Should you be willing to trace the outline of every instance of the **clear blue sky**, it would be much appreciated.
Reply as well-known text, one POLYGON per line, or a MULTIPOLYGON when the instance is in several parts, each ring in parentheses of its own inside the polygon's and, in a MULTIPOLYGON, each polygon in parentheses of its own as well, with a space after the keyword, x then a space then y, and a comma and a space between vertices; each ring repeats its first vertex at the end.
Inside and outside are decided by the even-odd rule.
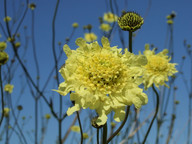
MULTIPOLYGON (((183 40, 186 39, 188 43, 192 43, 192 39, 191 35, 192 31, 192 20, 191 16, 192 10, 191 8, 192 4, 192 0, 163 0, 159 1, 153 0, 128 0, 127 5, 125 5, 124 0, 120 0, 117 2, 119 10, 118 16, 122 10, 131 11, 136 11, 143 17, 145 17, 144 24, 134 40, 133 47, 133 52, 137 55, 139 50, 143 52, 145 43, 154 44, 159 50, 163 50, 165 47, 166 32, 167 32, 166 16, 175 10, 176 16, 174 23, 174 43, 175 57, 174 62, 180 64, 182 56, 186 55, 186 52, 183 46, 183 40), (150 1, 150 7, 148 6, 150 1), (147 9, 149 10, 147 14, 147 9)), ((93 25, 92 31, 97 34, 99 43, 102 34, 99 28, 99 22, 98 17, 102 17, 104 13, 110 11, 109 5, 106 6, 106 1, 109 4, 109 0, 65 0, 61 0, 59 5, 58 14, 56 18, 56 46, 59 50, 57 44, 60 40, 63 46, 65 42, 65 38, 71 34, 72 30, 72 23, 76 22, 79 23, 79 27, 70 41, 69 45, 72 49, 76 49, 75 40, 76 38, 84 36, 83 30, 83 26, 89 24, 93 25)), ((49 73, 53 66, 54 62, 52 51, 52 20, 56 1, 39 0, 29 1, 37 4, 35 11, 35 38, 37 51, 37 55, 41 71, 40 72, 40 81, 41 83, 40 88, 42 88, 49 73)), ((176 131, 183 128, 188 118, 188 99, 183 82, 180 77, 176 80, 176 84, 179 88, 176 95, 177 99, 181 102, 177 108, 176 131)), ((34 103, 27 87, 18 104, 22 104, 24 108, 22 115, 28 116, 32 115, 34 118, 34 103)), ((54 144, 57 134, 57 124, 53 117, 48 127, 48 131, 45 140, 45 144, 54 144)), ((27 62, 27 67, 30 73, 35 79, 36 75, 35 65, 32 52, 31 38, 30 40, 26 56, 27 62)), ((29 26, 27 32, 30 37, 31 33, 31 11, 29 10, 20 30, 22 36, 23 32, 23 26, 25 25, 29 26)), ((13 103, 15 103, 15 97, 18 97, 21 86, 18 78, 16 78, 11 82, 15 85, 13 95, 13 103)), ((58 97, 58 94, 52 92, 51 89, 57 89, 56 83, 51 83, 46 90, 47 98, 53 94, 54 94, 54 97, 58 97)), ((149 104, 145 106, 145 113, 149 114, 153 108, 153 99, 151 95, 149 95, 149 104)), ((118 45, 118 47, 122 47, 118 37, 118 33, 117 31, 111 42, 112 46, 118 45)), ((183 69, 187 76, 189 77, 189 70, 190 66, 189 59, 187 59, 183 69)), ((3 24, 4 13, 3 2, 0 0, 0 20, 3 24)), ((33 129, 34 121, 32 118, 27 125, 26 130, 33 129)), ((50 113, 50 112, 46 104, 42 101, 43 113, 50 113)), ((186 139, 185 132, 178 140, 178 144, 182 143, 186 139)), ((13 11, 11 5, 8 5, 8 15, 13 16, 13 11)), ((20 66, 15 73, 15 77, 19 77, 22 72, 20 66)), ((10 44, 6 50, 10 56, 13 54, 10 44)), ((71 116, 64 121, 63 126, 72 120, 73 116, 71 116)), ((24 44, 24 40, 22 37, 21 43, 22 45, 19 51, 23 52, 24 44)), ((65 61, 66 57, 64 53, 62 59, 59 65, 61 66, 65 61)), ((0 41, 6 40, 1 29, 0 30, 1 36, 0 41)), ((128 33, 123 32, 125 39, 128 39, 128 33)), ((54 98, 56 104, 57 104, 58 98, 54 98)), ((82 117, 86 117, 87 115, 83 113, 82 117)), ((60 82, 64 80, 61 77, 60 82)), ((170 109, 171 112, 171 107, 167 107, 170 109)), ((54 108, 57 109, 57 106, 54 108)), ((18 0, 19 4, 20 0, 18 0)))

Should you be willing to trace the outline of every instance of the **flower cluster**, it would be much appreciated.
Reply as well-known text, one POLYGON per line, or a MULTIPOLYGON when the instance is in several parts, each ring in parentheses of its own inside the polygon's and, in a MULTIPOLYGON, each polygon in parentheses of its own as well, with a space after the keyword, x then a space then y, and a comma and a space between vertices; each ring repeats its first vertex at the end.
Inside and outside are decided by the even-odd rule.
POLYGON ((107 116, 111 111, 115 111, 114 119, 119 122, 124 119, 125 113, 125 106, 134 104, 136 108, 140 108, 141 106, 146 104, 148 101, 147 95, 138 86, 141 82, 141 77, 143 74, 144 70, 143 66, 147 64, 147 60, 145 56, 141 55, 135 55, 131 53, 126 49, 123 55, 121 50, 116 47, 110 47, 109 39, 103 37, 101 41, 103 46, 101 46, 96 42, 88 44, 84 39, 80 38, 76 40, 76 43, 79 47, 75 50, 71 50, 68 45, 64 45, 64 51, 69 59, 66 60, 65 67, 61 67, 60 72, 65 81, 60 84, 57 92, 64 96, 71 92, 70 97, 71 101, 74 101, 74 106, 68 109, 67 114, 70 115, 77 111, 81 108, 85 109, 88 108, 92 109, 96 111, 98 115, 97 124, 101 125, 105 124, 107 120, 107 116))

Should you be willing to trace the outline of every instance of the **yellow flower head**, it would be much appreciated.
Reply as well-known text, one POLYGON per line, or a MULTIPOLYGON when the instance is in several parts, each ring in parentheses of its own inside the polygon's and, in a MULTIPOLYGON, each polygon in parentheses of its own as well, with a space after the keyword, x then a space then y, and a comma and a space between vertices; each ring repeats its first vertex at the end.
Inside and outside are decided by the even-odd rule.
POLYGON ((71 128, 72 131, 75 132, 80 132, 80 127, 76 125, 73 125, 71 128))
POLYGON ((165 82, 168 81, 168 76, 173 76, 177 71, 175 67, 176 64, 174 63, 170 63, 168 62, 172 59, 167 56, 168 51, 169 50, 165 49, 157 54, 155 54, 155 49, 151 50, 148 48, 146 48, 144 52, 144 54, 147 58, 148 62, 147 65, 144 66, 145 70, 143 78, 144 80, 145 89, 146 89, 152 86, 152 84, 155 84, 156 87, 159 87, 159 85, 163 85, 167 86, 165 82))
POLYGON ((104 21, 111 23, 116 22, 118 20, 118 16, 117 16, 114 14, 110 12, 106 13, 105 13, 103 17, 104 21))
POLYGON ((89 138, 88 134, 87 133, 83 133, 83 139, 85 139, 89 138))
POLYGON ((78 26, 78 22, 77 24, 76 22, 72 24, 73 29, 74 28, 78 28, 79 24, 78 26))
POLYGON ((100 29, 106 32, 110 31, 111 30, 111 26, 108 24, 103 23, 100 25, 100 29))
POLYGON ((65 81, 59 85, 59 90, 55 90, 59 93, 64 96, 71 91, 70 97, 71 101, 74 101, 75 105, 67 110, 67 114, 70 115, 81 108, 85 109, 89 108, 97 111, 98 116, 97 123, 99 126, 104 124, 107 120, 107 116, 111 111, 115 112, 114 118, 116 121, 120 121, 124 119, 125 111, 125 106, 134 104, 136 108, 140 108, 142 105, 146 104, 148 100, 147 97, 138 86, 141 83, 139 77, 143 74, 143 70, 141 66, 146 64, 147 60, 145 56, 137 56, 131 53, 126 49, 124 54, 121 53, 121 50, 116 47, 110 47, 109 40, 104 36, 101 41, 103 46, 101 46, 96 42, 88 44, 84 39, 80 38, 76 40, 76 44, 80 47, 75 50, 71 50, 68 45, 64 45, 64 50, 68 58, 65 63, 65 67, 62 67, 59 72, 60 72, 65 81))
POLYGON ((5 23, 6 22, 7 22, 11 21, 11 17, 7 16, 4 18, 5 23))
POLYGON ((15 85, 7 84, 4 86, 4 91, 9 92, 11 94, 13 90, 14 86, 15 85))
POLYGON ((0 51, 2 51, 6 49, 7 45, 7 43, 5 42, 0 42, 0 51))
POLYGON ((86 41, 88 42, 92 42, 96 40, 97 40, 97 36, 93 33, 85 33, 85 35, 84 36, 86 41))
POLYGON ((4 111, 4 116, 7 117, 9 116, 10 109, 5 107, 3 111, 4 111))
POLYGON ((49 114, 45 114, 45 118, 48 119, 52 118, 51 117, 51 115, 49 114))

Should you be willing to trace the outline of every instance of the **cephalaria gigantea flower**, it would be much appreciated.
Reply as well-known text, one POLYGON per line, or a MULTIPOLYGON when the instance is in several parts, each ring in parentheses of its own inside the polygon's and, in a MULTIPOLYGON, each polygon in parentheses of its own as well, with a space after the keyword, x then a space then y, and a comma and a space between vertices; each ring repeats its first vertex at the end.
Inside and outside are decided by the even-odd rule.
POLYGON ((63 49, 66 54, 68 58, 65 63, 65 66, 61 68, 59 72, 60 72, 65 81, 60 84, 58 90, 54 90, 60 94, 64 96, 70 92, 70 99, 74 102, 74 106, 70 107, 67 111, 67 114, 70 115, 82 108, 85 109, 89 108, 97 112, 98 116, 96 123, 99 125, 105 124, 107 120, 107 116, 111 111, 115 111, 114 119, 118 122, 123 120, 125 115, 125 106, 134 104, 136 108, 140 108, 141 106, 146 104, 148 101, 147 95, 143 91, 143 90, 137 86, 142 83, 140 78, 143 74, 143 67, 147 62, 147 58, 143 55, 135 55, 131 53, 126 49, 124 54, 121 53, 122 49, 119 49, 115 46, 111 48, 109 41, 106 37, 101 38, 102 46, 99 45, 97 41, 89 44, 82 38, 77 38, 76 43, 79 47, 75 50, 71 50, 68 45, 64 45, 63 49))
POLYGON ((144 52, 143 52, 145 56, 146 56, 148 61, 147 65, 144 66, 145 70, 143 78, 144 82, 145 88, 146 89, 152 86, 152 84, 155 84, 156 87, 159 87, 159 85, 163 85, 167 86, 165 82, 168 81, 168 77, 171 76, 173 76, 177 71, 175 67, 176 64, 174 63, 170 63, 171 58, 167 56, 168 51, 169 50, 165 49, 157 54, 155 54, 155 48, 152 50, 149 49, 149 47, 146 47, 144 52))

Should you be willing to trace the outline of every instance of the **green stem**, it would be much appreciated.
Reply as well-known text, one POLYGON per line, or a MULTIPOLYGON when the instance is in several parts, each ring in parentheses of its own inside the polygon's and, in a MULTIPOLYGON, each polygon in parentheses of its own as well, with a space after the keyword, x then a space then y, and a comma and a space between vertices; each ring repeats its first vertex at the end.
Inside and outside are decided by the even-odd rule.
POLYGON ((35 144, 38 144, 38 100, 39 99, 35 98, 35 144))
POLYGON ((129 31, 129 52, 133 53, 132 52, 132 33, 133 32, 129 31))
POLYGON ((145 142, 147 138, 152 126, 155 119, 157 115, 159 107, 159 96, 155 88, 154 89, 154 85, 152 85, 153 91, 155 92, 157 101, 156 106, 156 110, 153 118, 148 129, 143 141, 142 144, 145 144, 145 142))
POLYGON ((97 144, 99 144, 99 128, 97 128, 97 144))
POLYGON ((107 121, 103 127, 103 144, 106 144, 107 138, 107 121))
POLYGON ((128 118, 128 117, 130 106, 128 106, 126 112, 125 118, 123 122, 122 122, 120 126, 113 134, 113 136, 112 134, 108 140, 107 140, 106 144, 108 144, 120 131, 123 127, 128 118))
POLYGON ((157 131, 156 140, 155 144, 159 144, 160 131, 160 128, 161 124, 160 120, 157 120, 157 131))
POLYGON ((81 144, 83 144, 83 132, 80 119, 79 114, 80 113, 76 112, 79 124, 80 128, 81 138, 81 144))
POLYGON ((0 120, 0 126, 1 126, 4 116, 4 99, 3 86, 2 82, 1 69, 1 65, 0 67, 0 80, 1 94, 1 102, 2 114, 0 120))

